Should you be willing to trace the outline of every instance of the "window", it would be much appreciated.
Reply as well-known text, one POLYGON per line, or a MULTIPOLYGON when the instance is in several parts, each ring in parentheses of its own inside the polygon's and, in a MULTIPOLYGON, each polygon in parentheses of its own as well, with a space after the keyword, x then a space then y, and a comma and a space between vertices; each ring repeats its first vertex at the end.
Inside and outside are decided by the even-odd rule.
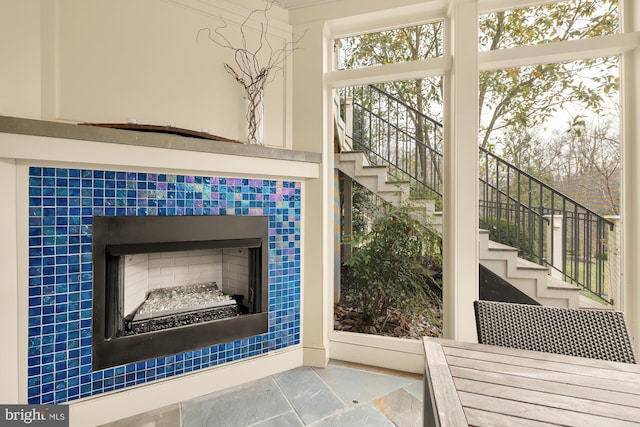
POLYGON ((349 69, 369 67, 378 65, 407 62, 431 58, 441 57, 444 52, 443 20, 438 22, 389 30, 337 39, 335 43, 338 49, 338 69, 349 69))
POLYGON ((619 32, 618 0, 573 0, 532 7, 502 11, 480 16, 479 21, 479 50, 485 51, 580 39, 614 34, 619 32))

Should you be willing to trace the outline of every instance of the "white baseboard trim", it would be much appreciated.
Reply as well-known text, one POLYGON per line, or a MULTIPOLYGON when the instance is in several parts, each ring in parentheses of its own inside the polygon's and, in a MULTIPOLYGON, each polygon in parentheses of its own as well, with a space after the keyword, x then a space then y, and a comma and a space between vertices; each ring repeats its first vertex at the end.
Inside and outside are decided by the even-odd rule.
POLYGON ((306 366, 323 368, 327 366, 329 359, 330 351, 328 346, 324 348, 303 347, 303 357, 304 365, 306 366))
POLYGON ((339 331, 333 331, 330 335, 330 355, 331 359, 349 362, 419 374, 424 374, 424 353, 422 340, 405 339, 339 331))

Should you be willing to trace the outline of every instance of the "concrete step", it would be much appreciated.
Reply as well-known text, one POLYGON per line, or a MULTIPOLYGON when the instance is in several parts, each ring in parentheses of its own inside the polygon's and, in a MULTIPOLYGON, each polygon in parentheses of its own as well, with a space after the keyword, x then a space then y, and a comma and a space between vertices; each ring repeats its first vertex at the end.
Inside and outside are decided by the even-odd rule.
POLYGON ((580 289, 578 286, 565 282, 562 280, 558 278, 556 278, 552 276, 548 276, 547 280, 547 284, 549 288, 560 289, 574 291, 580 292, 580 289))
POLYGON ((416 201, 410 199, 409 181, 389 180, 386 166, 374 165, 370 165, 367 160, 363 151, 350 151, 336 154, 335 159, 336 167, 344 173, 383 199, 393 204, 397 204, 404 201, 413 209, 419 212, 425 219, 432 214, 435 209, 435 202, 431 200, 423 199, 416 201))
POLYGON ((481 264, 502 278, 533 299, 544 305, 572 308, 579 308, 579 288, 575 286, 549 276, 548 268, 517 256, 519 250, 510 246, 489 240, 489 232, 485 230, 479 230, 479 255, 481 264))
POLYGON ((388 182, 387 175, 387 171, 385 166, 370 165, 367 160, 363 152, 352 151, 340 153, 335 155, 335 164, 338 169, 371 191, 375 194, 379 195, 382 199, 391 203, 397 203, 401 201, 403 192, 402 188, 394 183, 388 182))
POLYGON ((489 240, 488 243, 488 250, 493 251, 499 251, 514 252, 518 253, 518 249, 512 247, 501 243, 489 240))
POLYGON ((363 168, 365 170, 374 170, 382 171, 385 175, 386 177, 386 172, 387 168, 385 166, 371 165, 364 165, 363 168))
POLYGON ((594 300, 586 296, 581 294, 579 300, 580 298, 580 308, 583 309, 609 310, 614 310, 614 308, 609 304, 602 303, 594 300))
POLYGON ((532 270, 543 271, 546 275, 548 272, 548 268, 546 267, 532 262, 521 258, 517 258, 517 268, 521 269, 532 270))

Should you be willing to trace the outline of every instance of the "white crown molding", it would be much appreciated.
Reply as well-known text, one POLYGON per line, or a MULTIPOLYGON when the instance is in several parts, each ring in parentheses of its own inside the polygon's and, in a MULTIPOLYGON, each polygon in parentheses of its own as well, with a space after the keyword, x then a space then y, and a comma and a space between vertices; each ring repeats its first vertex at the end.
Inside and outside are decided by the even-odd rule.
MULTIPOLYGON (((222 24, 222 18, 230 25, 238 27, 244 22, 251 11, 263 7, 264 3, 257 3, 253 9, 249 1, 241 2, 248 7, 239 6, 223 0, 162 0, 166 3, 190 12, 208 17, 222 24)), ((288 12, 280 7, 275 6, 268 14, 270 35, 287 40, 291 40, 292 28, 287 22, 288 18, 288 12)), ((260 27, 253 22, 249 21, 246 26, 253 30, 260 31, 260 27)))
POLYGON ((396 26, 435 20, 434 17, 442 17, 446 15, 447 0, 395 0, 392 5, 388 0, 377 0, 357 1, 337 0, 320 4, 314 4, 307 7, 290 10, 290 22, 294 25, 306 24, 323 20, 329 22, 333 35, 342 36, 362 32, 361 28, 369 28, 364 31, 378 31, 396 26))

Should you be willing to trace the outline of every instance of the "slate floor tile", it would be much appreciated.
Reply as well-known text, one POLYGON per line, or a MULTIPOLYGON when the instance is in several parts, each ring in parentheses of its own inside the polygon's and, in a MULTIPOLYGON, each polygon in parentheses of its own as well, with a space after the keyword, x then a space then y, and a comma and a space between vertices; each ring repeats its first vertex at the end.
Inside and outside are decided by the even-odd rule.
POLYGON ((348 427, 392 427, 395 425, 386 418, 369 403, 355 406, 345 411, 331 416, 322 420, 311 425, 315 426, 348 427))
POLYGON ((176 404, 107 424, 101 427, 301 427, 305 426, 360 427, 412 427, 422 425, 423 382, 419 376, 393 372, 358 368, 336 364, 330 364, 325 368, 300 367, 259 380, 176 404))
POLYGON ((404 388, 399 389, 372 401, 373 406, 377 408, 385 417, 392 421, 395 426, 400 427, 419 427, 423 425, 423 406, 422 402, 404 388))
POLYGON ((424 385, 423 381, 416 381, 404 387, 405 389, 406 390, 420 400, 423 401, 424 385))
POLYGON ((291 370, 275 375, 274 378, 284 394, 294 408, 301 419, 307 424, 328 416, 344 408, 344 406, 340 400, 333 392, 320 378, 312 368, 306 367, 302 367, 291 370))
POLYGON ((184 427, 245 427, 259 421, 269 419, 293 410, 271 376, 234 388, 214 393, 182 403, 182 418, 184 427))
POLYGON ((261 422, 252 425, 249 427, 303 427, 304 425, 294 411, 291 411, 261 422))
POLYGON ((329 365, 325 368, 318 368, 314 369, 323 380, 338 396, 346 405, 353 405, 366 402, 394 391, 415 381, 414 379, 401 377, 361 370, 346 368, 338 366, 329 365))

